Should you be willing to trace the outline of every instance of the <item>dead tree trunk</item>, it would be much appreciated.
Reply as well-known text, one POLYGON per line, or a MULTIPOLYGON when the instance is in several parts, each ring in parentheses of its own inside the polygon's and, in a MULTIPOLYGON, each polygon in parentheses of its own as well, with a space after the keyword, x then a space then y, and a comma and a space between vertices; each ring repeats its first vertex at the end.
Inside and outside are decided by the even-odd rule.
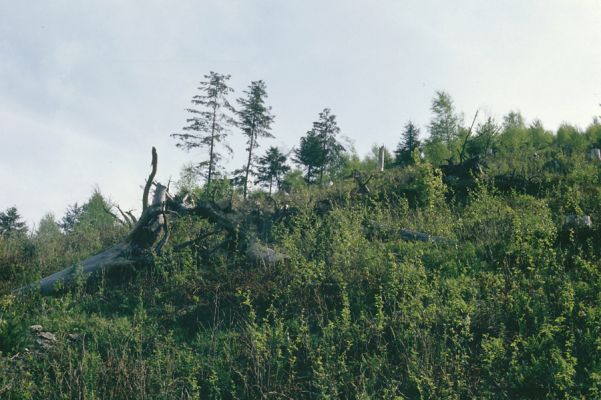
POLYGON ((19 293, 38 290, 42 294, 51 294, 62 288, 70 287, 78 274, 82 274, 84 279, 88 279, 91 275, 110 271, 116 268, 135 264, 138 260, 143 251, 150 249, 164 230, 165 223, 163 211, 167 193, 165 186, 157 183, 152 201, 148 206, 148 196, 157 168, 157 155, 154 146, 152 152, 152 171, 145 185, 143 202, 143 212, 132 230, 123 241, 103 251, 84 260, 77 264, 57 272, 36 282, 19 289, 19 293))
POLYGON ((217 228, 215 232, 223 230, 232 238, 237 238, 238 248, 250 263, 275 264, 286 257, 263 245, 258 239, 256 233, 248 222, 249 216, 241 212, 221 209, 216 203, 203 201, 197 205, 186 204, 185 199, 179 201, 171 197, 166 186, 153 182, 157 169, 157 153, 153 146, 152 153, 152 171, 147 180, 144 190, 142 202, 143 210, 139 219, 131 218, 132 221, 136 221, 132 230, 123 241, 74 265, 17 290, 21 294, 36 290, 45 295, 54 293, 58 290, 72 286, 77 276, 82 275, 86 280, 100 273, 107 273, 118 268, 137 264, 145 260, 145 254, 153 249, 159 252, 166 243, 169 237, 167 218, 169 212, 177 215, 192 214, 208 220, 217 228), (152 200, 148 205, 149 190, 154 183, 155 188, 152 200))

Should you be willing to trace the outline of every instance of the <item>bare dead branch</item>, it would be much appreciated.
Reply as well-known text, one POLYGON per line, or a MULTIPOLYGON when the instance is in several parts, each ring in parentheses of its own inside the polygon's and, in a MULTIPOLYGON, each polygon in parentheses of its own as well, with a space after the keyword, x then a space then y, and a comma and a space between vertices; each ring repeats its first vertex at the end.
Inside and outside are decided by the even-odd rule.
POLYGON ((173 247, 175 248, 173 249, 177 251, 190 246, 193 245, 197 244, 209 237, 222 231, 218 228, 204 233, 193 239, 177 245, 173 247))
POLYGON ((475 113, 475 114, 470 127, 464 141, 462 145, 462 148, 460 154, 460 163, 463 163, 464 159, 465 151, 468 140, 471 135, 472 131, 478 115, 479 111, 479 108, 475 113))
POLYGON ((128 224, 111 211, 109 207, 105 207, 107 206, 104 204, 102 204, 102 207, 105 212, 111 216, 120 224, 124 226, 128 226, 128 224))
POLYGON ((128 226, 128 227, 132 228, 135 223, 120 207, 117 203, 115 206, 122 216, 123 218, 126 222, 128 226))
MULTIPOLYGON (((116 268, 145 262, 148 251, 161 238, 155 249, 160 252, 169 239, 170 233, 167 218, 167 212, 196 215, 205 219, 215 225, 215 229, 203 237, 202 235, 195 239, 196 243, 212 234, 222 231, 228 232, 225 239, 211 251, 215 251, 233 242, 251 263, 273 264, 287 257, 261 243, 257 237, 260 222, 255 221, 256 216, 248 210, 236 211, 229 206, 222 207, 214 202, 204 201, 196 205, 187 203, 186 199, 178 200, 168 195, 166 186, 156 182, 152 201, 148 205, 148 193, 153 182, 157 167, 157 155, 154 147, 152 153, 152 171, 146 183, 143 199, 143 211, 138 221, 130 211, 124 212, 119 209, 123 216, 128 215, 135 224, 129 234, 118 244, 80 262, 81 269, 75 266, 71 266, 16 291, 21 294, 34 290, 44 294, 56 293, 58 287, 67 288, 73 284, 80 270, 86 280, 102 271, 107 272, 116 268)), ((119 220, 112 211, 106 210, 119 220)), ((189 243, 184 243, 181 248, 189 243)))
POLYGON ((152 162, 151 160, 152 169, 150 174, 148 178, 144 189, 142 202, 143 208, 142 213, 146 210, 148 206, 148 198, 151 185, 152 184, 157 171, 157 155, 156 148, 152 146, 152 162))
POLYGON ((134 225, 138 222, 137 219, 133 213, 132 210, 130 210, 126 212, 129 216, 133 222, 134 225))
MULTIPOLYGON (((170 235, 169 227, 165 209, 165 201, 164 203, 163 201, 162 206, 163 227, 164 234, 162 238, 156 247, 156 250, 157 254, 160 254, 164 245, 168 242, 170 235)), ((166 189, 166 194, 168 190, 168 186, 166 189)))

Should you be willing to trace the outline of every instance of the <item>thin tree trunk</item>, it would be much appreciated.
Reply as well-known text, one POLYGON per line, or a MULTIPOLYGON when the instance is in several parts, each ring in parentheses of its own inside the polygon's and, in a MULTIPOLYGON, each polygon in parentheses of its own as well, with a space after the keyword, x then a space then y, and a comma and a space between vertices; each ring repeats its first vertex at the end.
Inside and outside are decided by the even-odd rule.
POLYGON ((211 183, 213 166, 214 158, 214 140, 215 134, 216 112, 216 106, 214 106, 213 111, 212 126, 211 133, 210 154, 209 167, 207 185, 209 186, 211 183))
POLYGON ((243 197, 245 200, 247 197, 248 179, 250 168, 252 157, 252 152, 254 144, 254 132, 251 132, 251 135, 249 149, 248 160, 245 173, 245 175, 243 197))

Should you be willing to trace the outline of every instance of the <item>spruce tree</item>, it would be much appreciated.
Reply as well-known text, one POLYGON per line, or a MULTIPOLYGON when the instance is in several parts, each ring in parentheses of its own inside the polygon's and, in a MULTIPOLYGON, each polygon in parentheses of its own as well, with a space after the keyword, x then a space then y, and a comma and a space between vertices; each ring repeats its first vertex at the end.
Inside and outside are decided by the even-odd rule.
POLYGON ((395 151, 395 163, 398 165, 409 165, 413 163, 413 154, 416 149, 419 149, 420 144, 419 135, 419 129, 412 121, 408 121, 404 128, 401 139, 395 151))
POLYGON ((293 161, 300 165, 305 171, 305 179, 308 184, 316 183, 321 168, 325 163, 325 156, 320 138, 314 130, 309 130, 306 135, 300 139, 300 147, 294 151, 295 155, 293 161))
POLYGON ((325 108, 319 115, 319 120, 313 123, 313 129, 316 133, 322 146, 323 160, 319 170, 319 181, 321 185, 323 182, 323 177, 324 173, 327 168, 336 164, 340 159, 345 149, 337 140, 336 136, 340 133, 340 129, 337 124, 335 115, 331 114, 331 110, 329 108, 325 108))
MULTIPOLYGON (((170 135, 180 141, 176 146, 188 150, 200 147, 208 149, 208 160, 198 163, 196 167, 200 175, 205 177, 209 186, 219 163, 223 156, 218 149, 218 145, 223 143, 229 131, 229 127, 235 122, 232 116, 234 109, 229 102, 227 96, 234 91, 227 83, 231 75, 224 75, 212 71, 204 76, 206 80, 201 82, 198 88, 201 93, 192 97, 192 103, 199 108, 190 108, 186 110, 193 115, 187 119, 188 125, 182 129, 186 132, 170 135)), ((225 149, 231 153, 231 149, 226 144, 225 149)))
POLYGON ((7 236, 20 234, 24 234, 27 232, 27 228, 26 224, 23 220, 16 207, 12 206, 14 207, 10 207, 5 211, 0 213, 0 236, 7 236))
POLYGON ((290 170, 290 166, 286 165, 287 157, 276 147, 270 147, 264 156, 259 158, 257 171, 258 181, 269 188, 269 193, 271 196, 273 183, 275 182, 279 191, 283 176, 290 170))
POLYGON ((307 182, 314 183, 319 176, 319 184, 323 183, 324 172, 330 167, 334 166, 340 161, 345 150, 343 146, 337 141, 337 135, 341 132, 337 124, 335 116, 328 107, 319 113, 319 119, 313 123, 313 127, 301 140, 300 147, 295 152, 295 161, 306 169, 307 174, 306 177, 307 182))
POLYGON ((64 215, 59 223, 59 227, 61 228, 64 233, 68 233, 72 232, 79 222, 83 214, 84 210, 84 206, 79 206, 77 202, 72 205, 69 205, 66 210, 64 215))
POLYGON ((267 97, 266 86, 262 80, 251 82, 247 90, 243 92, 247 95, 237 100, 240 107, 237 113, 238 119, 238 125, 247 139, 247 148, 248 156, 246 164, 242 170, 238 170, 239 175, 235 179, 243 188, 243 196, 245 200, 248 192, 249 176, 253 171, 254 151, 258 145, 258 137, 272 138, 273 136, 269 131, 274 118, 271 113, 271 108, 264 103, 267 97))

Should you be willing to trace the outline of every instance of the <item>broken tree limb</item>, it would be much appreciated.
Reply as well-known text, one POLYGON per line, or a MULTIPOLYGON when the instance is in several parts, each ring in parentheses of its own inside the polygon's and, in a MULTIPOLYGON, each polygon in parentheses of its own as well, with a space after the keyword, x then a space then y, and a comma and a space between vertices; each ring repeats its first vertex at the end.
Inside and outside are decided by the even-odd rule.
POLYGON ((65 288, 70 287, 79 273, 85 278, 102 271, 107 272, 117 267, 122 267, 130 265, 134 263, 127 255, 129 247, 129 243, 120 243, 102 252, 88 258, 78 264, 72 266, 57 272, 37 282, 19 289, 17 293, 24 294, 31 291, 35 291, 39 290, 40 294, 46 295, 54 293, 58 290, 65 288))
POLYGON ((131 219, 134 225, 138 222, 137 219, 131 210, 129 211, 126 212, 126 213, 131 219))
POLYGON ((453 243, 453 241, 447 238, 439 236, 431 235, 426 233, 405 229, 400 229, 400 236, 403 240, 410 241, 416 241, 429 242, 449 244, 453 243))
POLYGON ((208 237, 218 233, 222 230, 218 229, 215 229, 207 232, 205 232, 201 234, 195 238, 179 244, 175 246, 174 245, 174 250, 176 250, 177 251, 190 246, 199 244, 200 243, 208 237))
POLYGON ((160 254, 164 246, 168 241, 170 237, 170 232, 166 212, 166 203, 165 201, 168 195, 169 182, 167 188, 157 183, 157 191, 155 191, 155 198, 160 188, 161 193, 158 200, 156 199, 152 201, 160 201, 161 207, 161 213, 160 217, 163 230, 163 236, 160 241, 157 245, 155 249, 158 255, 160 254))
MULTIPOLYGON (((244 254, 249 262, 263 264, 272 265, 285 259, 286 256, 277 252, 261 243, 256 234, 258 228, 250 221, 252 213, 245 213, 231 209, 231 205, 227 205, 220 207, 217 203, 210 201, 200 201, 195 206, 185 205, 181 202, 169 201, 167 207, 181 213, 187 213, 199 216, 204 218, 226 232, 231 239, 236 239, 238 250, 244 254)), ((266 219, 271 216, 265 216, 266 219)))
POLYGON ((157 153, 155 147, 152 147, 152 159, 151 163, 152 169, 150 174, 147 180, 143 193, 143 197, 142 201, 143 211, 144 212, 148 206, 148 199, 150 188, 152 184, 157 171, 157 153))
POLYGON ((400 239, 407 241, 414 241, 429 242, 443 244, 454 244, 453 240, 440 236, 433 235, 426 233, 403 228, 399 229, 395 227, 380 223, 373 220, 367 220, 364 225, 366 234, 370 236, 386 240, 394 240, 400 237, 400 239))
POLYGON ((479 112, 479 108, 475 113, 475 114, 470 127, 463 142, 460 153, 460 163, 462 163, 465 161, 464 159, 466 147, 468 141, 472 133, 473 128, 477 118, 479 112))
POLYGON ((129 224, 128 223, 126 219, 122 219, 117 216, 116 214, 111 211, 112 205, 107 206, 103 204, 102 207, 105 212, 111 216, 115 220, 120 224, 127 227, 128 225, 131 229, 131 225, 129 224))
POLYGON ((122 217, 126 222, 130 228, 132 228, 136 222, 135 220, 130 217, 130 215, 129 215, 122 210, 118 204, 115 205, 115 206, 119 212, 122 216, 122 217))
POLYGON ((368 186, 367 185, 369 182, 373 177, 373 175, 371 175, 366 179, 364 179, 364 178, 360 171, 359 171, 355 169, 352 173, 352 177, 355 181, 357 185, 357 193, 361 194, 362 195, 368 195, 370 194, 370 190, 368 186))
POLYGON ((246 247, 245 255, 248 260, 253 263, 269 265, 274 265, 286 259, 286 256, 262 244, 256 239, 249 242, 246 247))

